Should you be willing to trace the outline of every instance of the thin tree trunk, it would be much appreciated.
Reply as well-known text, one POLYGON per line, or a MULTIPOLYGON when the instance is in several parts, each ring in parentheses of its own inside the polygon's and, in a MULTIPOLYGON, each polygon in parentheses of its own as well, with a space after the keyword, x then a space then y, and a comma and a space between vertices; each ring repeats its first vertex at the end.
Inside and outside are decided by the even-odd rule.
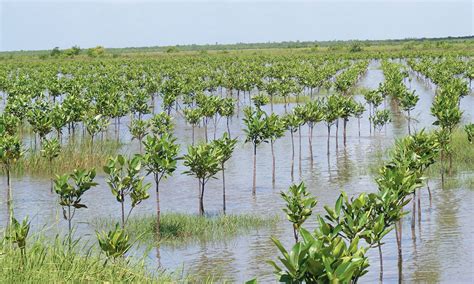
POLYGON ((330 147, 329 149, 330 143, 330 127, 328 124, 327 129, 328 129, 327 144, 327 155, 329 155, 330 151, 330 147))
POLYGON ((422 215, 421 208, 421 192, 419 189, 418 194, 418 201, 417 199, 418 207, 418 222, 421 223, 421 213, 422 215))
POLYGON ((124 229, 125 225, 125 215, 124 200, 124 196, 125 195, 121 194, 122 201, 120 202, 121 204, 121 217, 122 225, 122 229, 124 229))
POLYGON ((379 279, 379 283, 383 283, 383 257, 382 253, 381 244, 382 243, 378 242, 379 261, 380 265, 379 279))
POLYGON ((253 183, 252 192, 255 196, 256 192, 256 146, 254 143, 253 163, 253 183))
POLYGON ((428 181, 428 180, 427 178, 426 183, 429 196, 430 207, 431 209, 432 203, 432 196, 428 181))
POLYGON ((302 172, 302 164, 301 166, 302 160, 302 139, 301 130, 301 126, 298 127, 299 141, 299 174, 301 178, 302 172))
POLYGON ((68 230, 69 234, 68 239, 69 245, 69 249, 71 249, 72 239, 72 231, 71 214, 71 208, 72 207, 68 206, 68 230))
POLYGON ((276 163, 274 149, 274 142, 272 139, 270 142, 271 146, 272 162, 272 185, 274 185, 276 180, 276 175, 275 171, 276 163))
POLYGON ((291 180, 294 181, 294 155, 295 157, 294 148, 294 137, 293 132, 294 131, 290 130, 291 140, 292 150, 291 167, 291 180))
POLYGON ((12 192, 10 174, 10 170, 8 166, 7 166, 6 170, 7 180, 7 205, 8 209, 9 217, 7 221, 7 227, 11 224, 13 217, 12 197, 12 192))
POLYGON ((415 227, 416 217, 416 192, 413 193, 412 204, 412 218, 411 223, 412 239, 416 239, 415 227))
POLYGON ((49 166, 50 170, 49 168, 50 182, 50 192, 53 193, 53 176, 52 161, 53 160, 49 159, 49 166))
POLYGON ((408 122, 408 134, 411 135, 411 131, 410 122, 411 121, 410 116, 410 110, 408 110, 408 118, 407 116, 408 122))
POLYGON ((225 216, 226 212, 226 196, 225 179, 225 170, 224 163, 222 163, 222 173, 223 189, 223 213, 225 216))
POLYGON ((202 188, 200 192, 199 211, 200 215, 203 216, 205 212, 204 209, 204 202, 203 204, 204 195, 205 183, 204 179, 203 179, 201 184, 202 188))
POLYGON ((207 120, 207 118, 204 119, 205 135, 205 140, 207 144, 208 142, 208 128, 207 123, 208 125, 207 120))
POLYGON ((313 166, 313 150, 312 146, 313 132, 313 127, 315 126, 311 126, 309 129, 309 146, 310 158, 311 166, 313 166))
POLYGON ((295 241, 295 243, 298 243, 299 239, 298 241, 298 233, 296 228, 294 224, 293 226, 293 230, 295 241))
POLYGON ((360 117, 358 117, 358 135, 360 138, 360 117))
POLYGON ((343 143, 345 147, 346 145, 346 133, 347 121, 348 121, 345 117, 343 120, 343 143))
POLYGON ((161 222, 160 218, 161 216, 160 200, 159 187, 160 179, 159 179, 157 174, 155 174, 156 195, 156 211, 157 215, 156 226, 156 234, 159 239, 160 235, 160 228, 161 222))
POLYGON ((273 95, 270 95, 270 101, 271 109, 271 113, 273 113, 273 104, 274 106, 273 99, 273 95))

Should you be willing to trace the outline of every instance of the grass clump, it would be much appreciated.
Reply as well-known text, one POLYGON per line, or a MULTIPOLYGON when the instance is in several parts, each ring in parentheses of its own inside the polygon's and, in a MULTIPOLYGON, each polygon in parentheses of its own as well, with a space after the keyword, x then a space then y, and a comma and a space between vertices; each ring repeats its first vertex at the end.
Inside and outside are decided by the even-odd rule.
POLYGON ((119 259, 115 261, 109 261, 105 264, 105 258, 96 252, 95 246, 89 246, 79 247, 78 241, 70 250, 66 241, 57 237, 51 242, 46 241, 41 238, 29 238, 27 244, 25 257, 22 257, 19 249, 15 248, 9 242, 4 239, 0 241, 0 278, 2 283, 52 283, 75 282, 108 282, 167 283, 172 282, 171 276, 161 272, 153 274, 148 271, 145 266, 144 261, 134 262, 129 259, 119 259))
MULTIPOLYGON (((474 170, 474 144, 470 144, 468 140, 465 132, 461 129, 457 129, 453 134, 452 139, 450 144, 452 151, 452 166, 451 173, 455 174, 463 172, 469 172, 474 170)), ((440 174, 442 167, 441 162, 437 162, 428 169, 428 176, 435 176, 440 174)), ((449 163, 446 158, 445 164, 445 168, 449 168, 449 163)))
MULTIPOLYGON (((226 237, 248 232, 253 229, 268 227, 277 224, 278 217, 263 217, 255 215, 225 215, 203 216, 179 213, 165 213, 161 215, 160 234, 160 242, 177 243, 192 241, 218 240, 226 237)), ((146 242, 155 241, 156 237, 155 231, 156 225, 156 216, 155 215, 143 216, 133 217, 128 221, 126 229, 131 236, 141 235, 141 240, 146 242)), ((105 220, 100 220, 94 225, 100 228, 110 228, 116 221, 105 220)))
POLYGON ((44 158, 39 150, 35 151, 27 151, 24 156, 14 165, 12 172, 16 175, 21 175, 26 173, 31 175, 47 177, 51 175, 60 175, 66 173, 71 172, 75 169, 84 168, 94 168, 101 169, 109 157, 114 156, 118 153, 121 147, 120 143, 114 140, 96 141, 91 150, 91 144, 85 141, 75 143, 71 142, 61 145, 61 151, 58 157, 56 157, 50 165, 48 159, 44 158))
MULTIPOLYGON (((440 159, 428 168, 425 175, 429 178, 441 178, 441 171, 444 169, 448 183, 446 185, 447 188, 461 187, 464 186, 471 189, 474 182, 474 175, 469 174, 474 171, 474 144, 470 144, 464 131, 459 127, 453 134, 450 146, 452 150, 452 168, 449 170, 449 162, 447 158, 444 162, 444 167, 440 159), (453 179, 456 181, 449 181, 453 179)), ((378 170, 383 164, 386 153, 382 151, 375 151, 372 155, 371 163, 368 168, 370 174, 374 176, 378 175, 378 170)))

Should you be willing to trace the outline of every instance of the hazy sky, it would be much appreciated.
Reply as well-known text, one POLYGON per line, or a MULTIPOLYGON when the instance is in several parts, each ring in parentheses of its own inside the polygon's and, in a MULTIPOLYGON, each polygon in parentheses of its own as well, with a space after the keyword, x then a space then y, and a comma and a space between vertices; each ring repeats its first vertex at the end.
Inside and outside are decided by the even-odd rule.
POLYGON ((0 0, 0 50, 17 50, 50 49, 56 46, 63 48, 79 45, 84 48, 100 45, 107 47, 153 46, 160 45, 251 42, 283 41, 369 39, 386 39, 395 38, 460 36, 473 35, 474 25, 473 15, 474 9, 472 0, 452 1, 438 1, 380 0, 364 1, 356 0, 334 1, 271 1, 267 0, 247 1, 201 1, 197 0, 179 1, 114 1, 108 0, 84 1, 0 0))

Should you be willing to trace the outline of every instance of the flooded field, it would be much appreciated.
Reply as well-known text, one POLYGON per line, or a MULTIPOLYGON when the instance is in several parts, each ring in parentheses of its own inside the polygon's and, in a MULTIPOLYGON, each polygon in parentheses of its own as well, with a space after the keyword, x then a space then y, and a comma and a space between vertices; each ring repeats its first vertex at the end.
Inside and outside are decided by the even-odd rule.
MULTIPOLYGON (((159 261, 156 250, 151 250, 146 260, 150 268, 157 268, 159 262, 164 270, 190 273, 204 277, 208 275, 221 275, 224 279, 239 283, 256 277, 262 283, 275 282, 273 268, 265 262, 280 254, 269 238, 274 235, 286 245, 293 243, 292 228, 282 211, 284 204, 280 196, 280 191, 286 191, 292 182, 290 173, 291 141, 288 134, 275 142, 276 164, 276 183, 272 187, 270 144, 264 144, 258 147, 256 196, 252 196, 252 145, 243 143, 244 139, 242 113, 231 119, 230 130, 231 134, 240 138, 232 158, 226 164, 227 200, 228 214, 250 213, 265 216, 280 216, 278 225, 245 233, 225 240, 213 241, 198 241, 175 245, 162 244, 159 248, 159 261)), ((468 183, 459 182, 442 190, 440 177, 428 179, 433 196, 431 206, 426 189, 422 191, 422 222, 416 225, 417 237, 412 239, 410 233, 410 214, 403 221, 403 263, 401 269, 402 280, 408 283, 418 282, 423 283, 467 283, 474 279, 474 227, 472 223, 474 191, 468 183)), ((295 174, 294 182, 304 181, 310 191, 318 200, 316 212, 324 213, 323 206, 333 204, 343 189, 350 196, 364 192, 372 192, 378 190, 374 181, 378 159, 384 158, 396 139, 407 134, 407 120, 387 99, 384 106, 393 112, 392 122, 379 131, 369 132, 368 111, 363 114, 359 136, 357 119, 351 117, 347 126, 347 143, 343 144, 341 126, 338 139, 332 130, 329 153, 327 147, 327 131, 325 125, 319 122, 314 129, 313 148, 314 161, 311 165, 308 146, 308 127, 302 126, 302 133, 295 135, 296 151, 295 174)), ((29 214, 34 230, 51 235, 67 230, 67 225, 58 214, 57 197, 49 192, 50 182, 48 178, 27 175, 13 177, 15 213, 19 219, 29 214)), ((99 185, 85 194, 83 200, 88 205, 87 209, 79 210, 75 219, 78 235, 95 237, 94 228, 91 224, 97 218, 119 218, 120 210, 104 180, 104 175, 99 173, 97 179, 99 185)), ((196 179, 180 174, 186 169, 180 162, 175 175, 161 184, 161 204, 163 212, 180 212, 198 214, 198 191, 196 179)), ((434 118, 429 114, 436 88, 411 73, 406 85, 417 92, 420 99, 412 113, 412 127, 416 130, 433 127, 434 118)), ((399 271, 395 233, 391 232, 384 240, 384 282, 393 283, 399 281, 399 271)), ((221 179, 209 180, 205 195, 206 213, 211 215, 221 213, 221 179)), ((367 70, 356 87, 374 89, 385 79, 378 61, 372 60, 367 70)), ((187 145, 191 144, 191 126, 187 125, 183 117, 175 115, 175 133, 184 155, 187 145)), ((124 144, 120 151, 127 154, 138 152, 138 142, 132 141, 127 127, 128 117, 121 121, 120 136, 124 144)), ((370 272, 361 279, 362 284, 378 282, 378 256, 375 248, 369 251, 370 272)), ((472 93, 460 100, 464 123, 474 119, 474 97, 472 93)), ((154 190, 150 190, 151 197, 135 210, 135 215, 148 215, 155 211, 154 190)), ((0 223, 4 224, 9 216, 6 207, 2 202, 0 212, 0 223)), ((274 106, 274 112, 281 114, 286 111, 282 103, 274 106)), ((217 129, 217 138, 227 129, 222 121, 217 129)), ((306 224, 310 229, 315 227, 315 218, 310 218, 306 224)), ((202 128, 196 128, 196 136, 202 139, 204 134, 202 128)), ((473 176, 474 172, 458 172, 458 176, 473 176)), ((113 138, 113 124, 109 128, 109 135, 113 138)), ((356 100, 364 100, 356 91, 356 100)), ((209 127, 210 136, 214 136, 213 127, 209 127)), ((145 248, 138 246, 135 250, 144 252, 145 248)), ((1 188, 7 187, 3 177, 1 188)), ((249 105, 248 98, 240 102, 249 105)), ((25 138, 24 143, 29 146, 29 138, 25 138)), ((146 179, 152 183, 151 176, 146 179)))

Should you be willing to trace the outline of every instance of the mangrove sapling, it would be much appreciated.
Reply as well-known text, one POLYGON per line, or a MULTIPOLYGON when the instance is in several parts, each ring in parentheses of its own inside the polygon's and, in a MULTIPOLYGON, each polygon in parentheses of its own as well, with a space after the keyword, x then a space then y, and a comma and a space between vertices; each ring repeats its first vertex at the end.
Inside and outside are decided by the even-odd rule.
POLYGON ((196 144, 195 143, 195 130, 196 126, 198 126, 202 118, 201 110, 198 108, 190 109, 192 108, 187 108, 183 111, 185 119, 192 127, 192 145, 196 144))
POLYGON ((107 173, 106 181, 110 188, 112 193, 120 204, 121 202, 121 226, 124 228, 133 209, 144 200, 149 198, 148 190, 152 185, 149 183, 143 184, 144 177, 140 176, 140 173, 142 165, 141 156, 136 155, 131 160, 127 160, 121 155, 119 155, 115 158, 110 158, 107 163, 103 168, 106 175, 107 173), (125 218, 125 199, 129 194, 132 200, 130 210, 125 218))
POLYGON ((13 211, 12 200, 13 196, 11 182, 11 174, 12 166, 23 156, 22 145, 20 140, 18 137, 9 135, 4 132, 5 128, 0 124, 0 163, 2 164, 6 174, 7 182, 7 194, 6 198, 9 215, 9 217, 7 221, 7 225, 11 223, 13 216, 13 211))
POLYGON ((87 131, 91 138, 91 146, 90 153, 93 158, 94 144, 94 137, 100 132, 107 128, 108 124, 108 119, 105 118, 100 114, 93 117, 86 117, 84 121, 87 131))
POLYGON ((160 113, 154 115, 149 121, 149 122, 151 129, 151 133, 156 136, 161 136, 165 134, 171 135, 174 129, 173 118, 169 115, 164 112, 160 112, 160 113))
POLYGON ((222 154, 221 159, 222 180, 223 186, 223 213, 226 214, 226 189, 225 184, 226 186, 225 179, 225 162, 229 160, 230 159, 235 148, 237 143, 237 139, 231 139, 228 134, 229 133, 224 133, 222 137, 222 138, 213 141, 214 146, 219 148, 222 154))
POLYGON ((328 214, 325 217, 332 226, 340 228, 341 234, 350 242, 356 238, 363 238, 370 246, 370 248, 377 247, 379 248, 380 271, 381 279, 383 274, 383 269, 381 243, 382 238, 391 231, 393 224, 384 222, 384 212, 375 210, 376 204, 381 197, 377 194, 368 194, 363 193, 355 197, 349 199, 346 193, 342 191, 335 204, 334 208, 327 206, 324 207, 328 214))
POLYGON ((97 239, 101 250, 105 253, 107 258, 104 266, 111 257, 115 261, 116 259, 121 258, 129 251, 132 245, 129 241, 129 236, 122 227, 121 229, 118 223, 114 226, 114 229, 107 232, 101 232, 103 233, 96 232, 97 239))
POLYGON ((93 181, 96 175, 95 169, 90 170, 76 170, 71 174, 65 174, 57 177, 54 181, 54 188, 59 197, 59 204, 62 207, 64 219, 68 221, 68 240, 70 247, 72 243, 72 220, 77 209, 83 208, 87 208, 87 206, 81 202, 82 195, 91 188, 98 184, 93 181))
POLYGON ((57 135, 57 139, 61 144, 62 140, 62 129, 67 123, 67 118, 65 113, 61 105, 59 104, 55 104, 52 109, 51 112, 51 118, 52 126, 56 131, 57 135))
POLYGON ((217 134, 217 126, 222 116, 220 115, 221 113, 221 109, 223 105, 224 101, 225 100, 217 96, 214 96, 212 101, 215 106, 215 113, 213 117, 213 126, 214 124, 213 138, 215 141, 217 134))
POLYGON ((305 118, 305 107, 302 105, 297 105, 293 110, 294 115, 296 115, 300 122, 297 128, 298 132, 298 143, 299 149, 298 147, 299 152, 298 154, 299 164, 299 168, 298 166, 299 172, 300 177, 301 179, 302 171, 302 134, 301 127, 306 123, 305 118))
POLYGON ((7 231, 6 239, 12 243, 17 245, 21 252, 22 260, 24 263, 26 255, 26 241, 29 233, 30 227, 30 221, 28 220, 28 216, 26 216, 21 223, 19 222, 13 217, 10 225, 7 231))
MULTIPOLYGON (((360 237, 356 235, 353 239, 348 238, 337 223, 338 217, 335 222, 331 222, 327 223, 319 214, 317 218, 319 225, 313 234, 303 228, 299 228, 299 233, 302 239, 292 246, 291 252, 286 250, 279 240, 272 238, 272 240, 280 251, 282 255, 279 259, 283 266, 282 268, 272 261, 267 261, 275 268, 275 272, 279 277, 279 281, 291 283, 356 283, 359 278, 367 272, 368 260, 365 254, 367 248, 358 246, 360 237), (325 248, 323 250, 313 248, 325 248)), ((342 205, 340 201, 336 206, 340 208, 342 205)), ((307 201, 311 203, 314 201, 307 201)))
POLYGON ((130 124, 129 127, 130 134, 132 135, 132 140, 137 139, 139 143, 139 153, 142 154, 142 141, 144 137, 148 134, 148 128, 149 124, 147 120, 132 119, 130 124))
POLYGON ((199 193, 199 214, 204 216, 204 200, 205 186, 209 179, 214 177, 221 168, 222 154, 221 149, 213 144, 208 143, 204 144, 199 144, 196 146, 188 146, 188 153, 184 155, 184 165, 189 169, 186 171, 184 171, 185 174, 196 177, 199 181, 200 186, 199 193))
POLYGON ((286 208, 282 209, 286 214, 287 219, 292 223, 295 242, 298 243, 298 239, 299 231, 302 225, 312 213, 313 208, 316 206, 317 202, 316 198, 312 197, 309 192, 307 192, 305 184, 302 182, 299 184, 294 184, 289 187, 288 193, 282 192, 280 193, 282 198, 286 203, 286 208))
POLYGON ((413 159, 417 159, 416 155, 406 147, 406 142, 402 141, 396 145, 397 147, 390 162, 380 169, 379 176, 376 180, 378 186, 379 192, 383 199, 383 208, 386 220, 390 216, 390 223, 395 224, 395 230, 398 249, 399 264, 401 268, 402 252, 402 231, 401 220, 404 215, 409 212, 403 212, 403 207, 410 202, 410 197, 416 189, 420 188, 422 184, 422 180, 420 171, 413 167, 413 159))
POLYGON ((243 121, 246 126, 244 130, 246 137, 245 143, 251 142, 253 145, 253 180, 252 193, 255 194, 256 192, 256 170, 257 150, 257 146, 264 142, 268 142, 268 130, 266 121, 267 115, 264 111, 260 110, 256 110, 250 107, 246 107, 244 110, 244 116, 243 121))
POLYGON ((383 101, 384 99, 382 94, 381 94, 379 89, 374 89, 376 90, 371 90, 367 92, 364 94, 364 98, 369 106, 369 119, 370 125, 369 130, 370 128, 370 133, 372 133, 372 117, 374 116, 377 109, 383 101))
POLYGON ((411 119, 411 114, 410 112, 414 109, 416 105, 419 100, 419 96, 415 94, 415 89, 411 92, 405 89, 403 93, 399 95, 399 103, 402 109, 406 112, 407 112, 408 126, 408 134, 411 135, 411 129, 410 125, 411 119))
POLYGON ((313 155, 313 149, 312 145, 313 135, 313 131, 315 124, 323 120, 324 115, 322 111, 321 100, 316 100, 318 101, 311 101, 305 104, 303 114, 305 123, 308 125, 309 129, 308 141, 310 157, 311 165, 312 167, 314 158, 313 155))
POLYGON ((211 119, 217 114, 218 106, 218 99, 220 98, 209 96, 205 96, 204 94, 200 94, 197 99, 198 103, 199 108, 200 106, 202 117, 203 117, 203 121, 205 133, 205 138, 206 144, 208 141, 208 126, 210 119, 211 119))
POLYGON ((340 98, 340 116, 343 120, 343 143, 345 147, 347 145, 346 144, 347 123, 352 115, 354 115, 354 111, 357 105, 353 97, 349 97, 345 96, 340 98))
POLYGON ((391 118, 390 111, 387 109, 383 109, 385 110, 378 110, 374 113, 376 114, 370 118, 374 127, 374 129, 378 129, 379 133, 381 131, 384 126, 390 122, 391 122, 391 118))
MULTIPOLYGON (((440 149, 440 145, 436 136, 437 135, 425 133, 424 129, 414 134, 403 139, 400 143, 404 143, 404 145, 398 147, 403 147, 416 154, 416 159, 413 159, 411 167, 416 170, 419 170, 422 175, 431 165, 435 163, 436 158, 439 154, 440 149)), ((421 205, 420 194, 418 194, 418 214, 419 222, 421 222, 421 205)), ((412 229, 414 228, 415 210, 415 204, 413 204, 412 229)), ((431 192, 428 186, 428 190, 430 203, 431 206, 431 192)), ((414 203, 416 192, 414 192, 413 203, 414 203)))
MULTIPOLYGON (((128 93, 125 96, 126 101, 128 101, 130 106, 130 111, 133 115, 137 115, 138 119, 142 119, 140 118, 145 114, 151 113, 150 112, 150 108, 148 104, 148 99, 149 101, 148 95, 145 90, 139 89, 134 94, 128 93)), ((165 109, 165 102, 163 102, 163 106, 165 109)))
POLYGON ((292 182, 294 179, 294 158, 295 154, 294 147, 294 134, 298 129, 303 122, 303 121, 300 116, 294 113, 288 113, 282 118, 284 122, 286 129, 289 130, 291 139, 292 150, 291 167, 291 176, 292 182))
POLYGON ((0 126, 3 130, 0 134, 14 136, 18 131, 20 129, 21 121, 18 117, 7 113, 5 112, 0 115, 0 126))
POLYGON ((327 137, 327 153, 329 157, 330 149, 329 147, 330 143, 330 139, 331 127, 335 122, 338 118, 337 108, 337 104, 338 104, 336 96, 332 95, 327 97, 324 101, 323 106, 324 118, 322 119, 326 122, 328 136, 327 137))
MULTIPOLYGON (((371 248, 376 247, 378 248, 379 258, 379 265, 380 269, 379 276, 379 280, 382 284, 383 280, 383 261, 382 244, 383 246, 382 240, 389 232, 393 230, 395 221, 390 214, 390 212, 386 212, 385 207, 384 209, 386 199, 384 195, 378 194, 369 194, 368 196, 369 200, 368 201, 367 208, 371 208, 370 215, 367 223, 366 232, 363 237, 370 246, 371 248)), ((401 212, 402 208, 391 208, 388 210, 397 210, 401 212)))
POLYGON ((274 103, 273 100, 274 96, 278 93, 279 83, 279 81, 275 80, 269 80, 264 86, 265 91, 266 91, 270 98, 271 113, 273 113, 273 107, 274 103))
POLYGON ((42 146, 41 152, 41 156, 47 159, 49 164, 50 184, 50 188, 52 194, 53 191, 53 159, 57 158, 59 155, 61 151, 61 147, 59 142, 57 138, 53 138, 49 140, 47 139, 46 138, 42 146))
POLYGON ((353 111, 352 109, 354 117, 356 117, 358 120, 358 135, 360 138, 360 119, 361 119, 364 112, 365 112, 365 108, 363 104, 361 103, 356 103, 354 106, 353 111))
POLYGON ((266 123, 268 139, 270 141, 272 157, 272 185, 275 185, 276 175, 275 169, 276 167, 276 163, 274 147, 275 141, 280 138, 284 136, 286 129, 285 123, 284 123, 283 119, 278 116, 277 114, 271 113, 266 119, 266 123))
MULTIPOLYGON (((441 145, 441 162, 444 163, 446 154, 449 158, 449 170, 451 173, 452 167, 452 156, 450 152, 449 141, 450 143, 453 131, 460 122, 463 113, 460 109, 458 104, 459 100, 459 96, 456 94, 440 94, 436 95, 431 108, 431 113, 436 119, 433 125, 437 125, 441 128, 439 132, 439 141, 441 145)), ((443 180, 444 182, 444 178, 442 175, 443 180)))
POLYGON ((262 93, 257 93, 259 94, 254 95, 251 99, 254 105, 257 109, 261 110, 261 108, 269 103, 269 97, 266 95, 262 93))
POLYGON ((467 138, 470 144, 472 144, 474 141, 474 123, 469 123, 464 126, 464 129, 467 135, 467 138))
POLYGON ((226 123, 227 131, 229 138, 231 137, 230 128, 230 119, 235 113, 235 100, 232 98, 224 98, 221 103, 221 105, 218 111, 220 116, 226 118, 226 123))
POLYGON ((39 100, 34 103, 31 108, 27 113, 27 119, 33 130, 35 139, 35 152, 36 150, 36 135, 37 133, 40 139, 40 144, 49 132, 50 133, 52 129, 52 122, 50 114, 51 112, 51 108, 44 100, 39 100))
POLYGON ((148 174, 153 174, 155 183, 156 197, 156 201, 157 209, 156 207, 157 219, 156 230, 158 237, 160 233, 160 214, 161 210, 160 205, 160 196, 159 187, 161 180, 169 177, 173 174, 177 167, 178 154, 180 146, 176 143, 176 139, 171 134, 163 133, 161 137, 153 136, 148 136, 144 143, 145 148, 144 163, 148 174))

